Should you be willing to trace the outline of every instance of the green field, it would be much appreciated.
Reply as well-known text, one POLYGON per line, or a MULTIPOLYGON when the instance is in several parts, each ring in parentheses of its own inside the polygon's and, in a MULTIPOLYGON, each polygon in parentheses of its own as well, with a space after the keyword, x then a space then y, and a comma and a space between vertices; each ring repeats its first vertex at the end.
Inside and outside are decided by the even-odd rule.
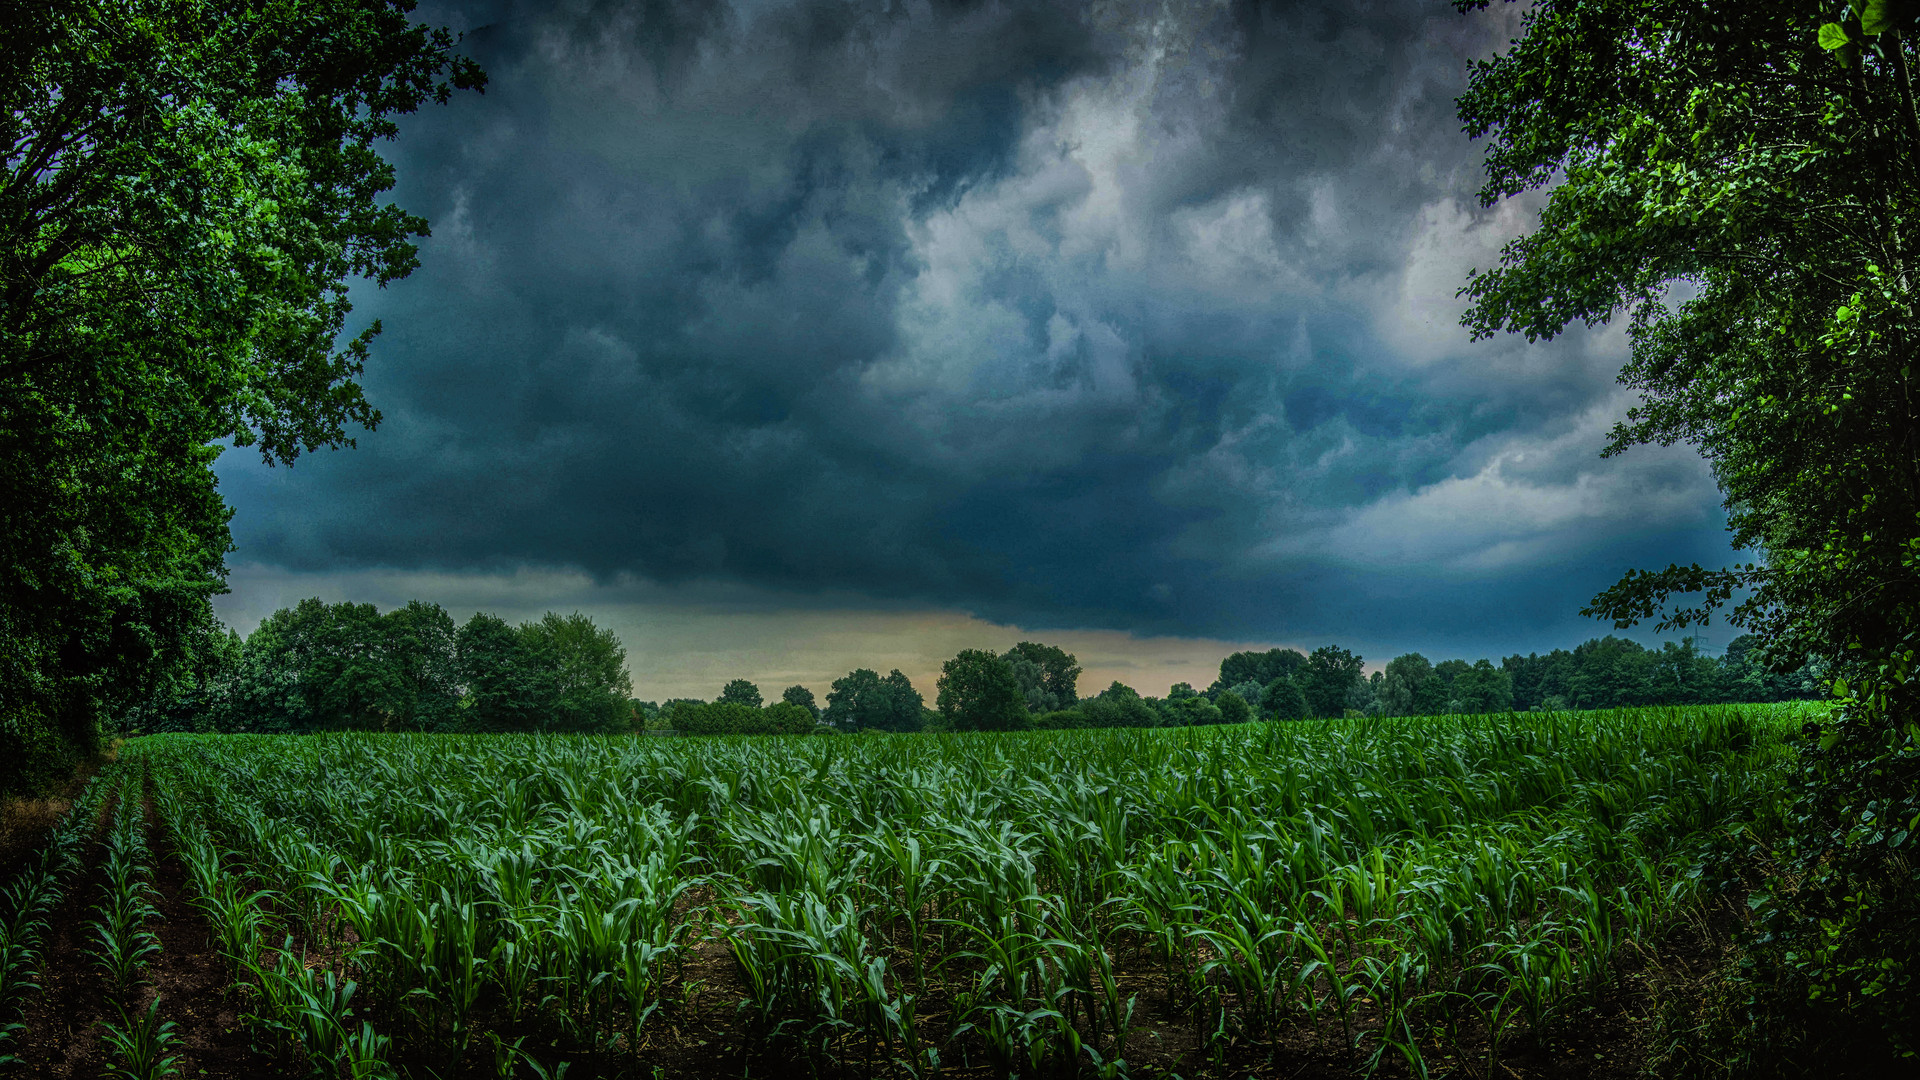
MULTIPOLYGON (((7 1009, 32 996, 35 920, 73 891, 98 892, 95 966, 112 999, 137 1003, 154 914, 150 881, 171 881, 207 924, 250 1038, 297 1076, 485 1076, 694 1074, 1101 1075, 1290 1073, 1301 1063, 1396 1075, 1500 1075, 1500 1056, 1548 1036, 1613 985, 1624 945, 1657 939, 1696 906, 1702 849, 1756 807, 1771 807, 1793 713, 1782 707, 1709 708, 988 735, 679 739, 434 735, 156 736, 135 740, 88 786, 43 859, 17 874, 9 900, 7 1009)), ((104 1019, 137 1035, 180 1011, 163 984, 157 1012, 104 1019)))

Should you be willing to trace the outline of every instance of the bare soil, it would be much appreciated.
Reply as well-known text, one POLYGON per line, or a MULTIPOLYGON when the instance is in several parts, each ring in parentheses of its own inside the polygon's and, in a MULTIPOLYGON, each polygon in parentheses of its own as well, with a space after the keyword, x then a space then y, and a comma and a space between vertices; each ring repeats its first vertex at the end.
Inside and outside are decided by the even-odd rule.
MULTIPOLYGON (((248 1034, 239 1022, 229 971, 209 939, 205 922, 186 901, 184 869, 172 858, 156 858, 155 886, 161 919, 154 927, 163 948, 147 969, 144 983, 127 999, 116 999, 93 964, 92 909, 99 902, 102 880, 94 850, 88 866, 52 914, 39 978, 40 992, 29 999, 24 1021, 27 1030, 18 1050, 22 1074, 52 1080, 90 1080, 108 1075, 114 1064, 99 1025, 119 1021, 122 1006, 131 1016, 146 1010, 156 994, 161 998, 161 1016, 176 1024, 179 1075, 197 1080, 245 1080, 278 1075, 272 1062, 252 1051, 248 1034)), ((163 838, 147 806, 149 841, 158 856, 163 838)), ((98 841, 112 807, 105 807, 95 824, 98 841)))

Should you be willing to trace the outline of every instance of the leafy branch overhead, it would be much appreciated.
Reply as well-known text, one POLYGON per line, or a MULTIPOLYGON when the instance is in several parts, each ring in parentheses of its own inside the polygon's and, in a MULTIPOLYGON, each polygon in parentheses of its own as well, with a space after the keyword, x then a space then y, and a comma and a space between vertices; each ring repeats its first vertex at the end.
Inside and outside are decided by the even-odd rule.
POLYGON ((384 287, 412 272, 427 222, 382 198, 396 179, 378 144, 397 133, 395 117, 485 82, 449 32, 413 22, 411 0, 143 4, 125 0, 57 0, 9 6, 0 45, 0 438, 0 639, 0 759, 10 763, 0 788, 35 783, 92 745, 100 720, 163 683, 210 640, 209 596, 223 590, 228 515, 211 467, 223 445, 254 446, 269 463, 289 463, 305 451, 353 444, 351 430, 380 421, 358 382, 380 326, 348 327, 350 282, 358 277, 384 287))
POLYGON ((1538 228, 1508 244, 1497 267, 1475 273, 1462 293, 1472 302, 1464 321, 1478 337, 1511 330, 1536 339, 1625 316, 1633 349, 1620 378, 1642 398, 1612 433, 1609 455, 1643 444, 1693 443, 1711 463, 1724 494, 1734 545, 1763 555, 1750 565, 1635 573, 1595 598, 1588 612, 1626 624, 1657 617, 1663 627, 1693 625, 1718 609, 1796 653, 1809 648, 1829 656, 1904 651, 1920 593, 1915 524, 1920 501, 1920 427, 1912 391, 1913 244, 1920 143, 1909 79, 1915 11, 1903 3, 1846 8, 1838 31, 1869 44, 1851 66, 1839 66, 1815 45, 1821 31, 1798 3, 1707 5, 1679 0, 1602 4, 1540 3, 1522 15, 1528 31, 1505 55, 1477 64, 1458 108, 1469 132, 1488 141, 1484 203, 1547 188, 1538 228), (1666 608, 1668 599, 1701 593, 1692 608, 1666 608))
POLYGON ((1835 677, 1833 713, 1807 729, 1781 870, 1753 904, 1765 933, 1742 963, 1756 986, 1745 1020, 1751 1045, 1804 1045, 1789 1072, 1876 1045, 1909 1055, 1920 1023, 1920 966, 1913 963, 1912 928, 1920 918, 1920 881, 1903 846, 1920 825, 1920 436, 1920 387, 1914 380, 1920 276, 1920 120, 1912 85, 1918 5, 1908 0, 1849 3, 1540 0, 1521 15, 1526 34, 1501 56, 1476 65, 1458 110, 1470 134, 1488 139, 1485 203, 1546 188, 1538 228, 1506 245, 1498 266, 1471 276, 1465 321, 1477 337, 1512 331, 1536 339, 1625 316, 1632 350, 1620 380, 1641 395, 1604 452, 1684 442, 1700 449, 1720 483, 1734 546, 1761 556, 1741 566, 1631 571, 1587 609, 1622 626, 1655 618, 1662 628, 1694 625, 1719 612, 1758 633, 1775 658, 1813 653, 1835 677))

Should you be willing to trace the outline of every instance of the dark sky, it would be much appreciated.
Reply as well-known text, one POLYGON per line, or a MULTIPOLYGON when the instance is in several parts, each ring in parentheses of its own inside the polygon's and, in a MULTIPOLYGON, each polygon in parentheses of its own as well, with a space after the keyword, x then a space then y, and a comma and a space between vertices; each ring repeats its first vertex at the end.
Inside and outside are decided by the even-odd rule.
POLYGON ((1402 650, 1473 657, 1567 645, 1608 630, 1576 610, 1629 566, 1728 558, 1712 478, 1690 451, 1647 449, 1601 461, 1605 432, 1632 400, 1614 381, 1626 346, 1620 326, 1543 343, 1467 340, 1454 291, 1533 220, 1534 204, 1479 208, 1479 154, 1452 113, 1468 67, 1513 34, 1512 10, 1460 17, 1445 0, 1265 4, 487 3, 423 6, 418 15, 456 28, 492 77, 487 92, 409 118, 388 153, 400 171, 395 200, 434 222, 416 274, 384 291, 358 290, 354 320, 384 320, 365 384, 386 421, 357 446, 270 471, 239 450, 222 459, 223 490, 236 509, 235 593, 221 607, 239 625, 307 593, 518 612, 580 607, 625 627, 637 684, 677 687, 681 668, 830 678, 840 653, 799 662, 793 651, 857 626, 974 626, 998 649, 1020 634, 1087 632, 1109 642, 1187 640, 1348 645, 1377 663, 1402 650), (714 624, 676 634, 631 629, 697 617, 714 624))

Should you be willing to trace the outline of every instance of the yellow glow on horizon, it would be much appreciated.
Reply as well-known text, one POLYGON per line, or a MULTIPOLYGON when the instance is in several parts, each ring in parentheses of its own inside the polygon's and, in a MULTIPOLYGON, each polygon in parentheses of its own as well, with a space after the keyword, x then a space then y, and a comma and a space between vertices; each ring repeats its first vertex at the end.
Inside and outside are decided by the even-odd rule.
POLYGON ((384 611, 413 599, 439 603, 460 623, 481 609, 518 623, 550 610, 584 612, 619 635, 626 648, 636 698, 658 701, 676 697, 715 698, 728 680, 746 677, 771 701, 794 683, 808 687, 822 704, 833 681, 862 666, 884 674, 898 667, 932 705, 942 662, 968 647, 1004 651, 1023 639, 1056 645, 1075 655, 1084 669, 1078 683, 1083 694, 1092 695, 1117 680, 1149 696, 1163 696, 1178 681, 1204 688, 1216 678, 1220 660, 1235 650, 1272 648, 1275 643, 1238 642, 1196 637, 1144 636, 1104 629, 1036 630, 996 623, 953 610, 861 606, 855 598, 797 598, 727 587, 665 587, 628 581, 598 583, 584 573, 532 570, 495 574, 376 570, 310 574, 242 563, 230 574, 230 594, 216 598, 215 609, 228 625, 247 634, 268 614, 310 596, 375 604, 384 611))

